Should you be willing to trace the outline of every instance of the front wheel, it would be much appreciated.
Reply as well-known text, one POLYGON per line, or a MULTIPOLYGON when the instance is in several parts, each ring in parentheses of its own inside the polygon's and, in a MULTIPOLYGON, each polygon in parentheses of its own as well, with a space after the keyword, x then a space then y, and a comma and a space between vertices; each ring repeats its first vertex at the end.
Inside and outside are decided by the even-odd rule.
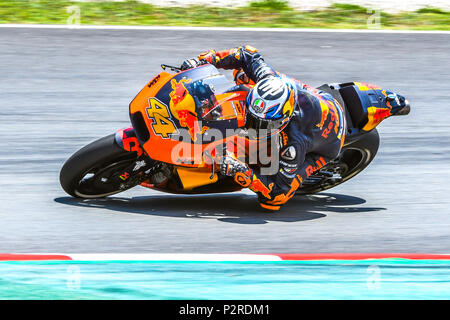
POLYGON ((379 135, 376 129, 366 134, 360 139, 342 148, 341 152, 337 158, 326 165, 321 169, 306 179, 301 187, 296 192, 297 195, 312 194, 332 188, 352 178, 365 169, 375 157, 379 147, 379 135))
POLYGON ((117 145, 115 141, 115 135, 113 134, 95 141, 80 149, 67 160, 60 171, 60 183, 63 189, 71 196, 81 198, 99 198, 115 194, 130 188, 138 184, 123 183, 119 176, 122 171, 137 161, 137 156, 136 152, 127 152, 117 145))

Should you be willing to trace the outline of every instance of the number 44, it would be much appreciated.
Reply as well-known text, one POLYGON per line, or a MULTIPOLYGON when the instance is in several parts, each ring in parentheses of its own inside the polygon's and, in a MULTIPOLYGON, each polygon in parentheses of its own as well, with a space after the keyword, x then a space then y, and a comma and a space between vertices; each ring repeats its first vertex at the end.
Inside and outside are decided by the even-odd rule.
POLYGON ((155 135, 159 135, 165 138, 169 138, 169 135, 177 133, 178 131, 175 125, 171 119, 171 115, 167 106, 156 98, 149 98, 149 107, 146 108, 146 111, 148 118, 153 120, 151 125, 155 135))

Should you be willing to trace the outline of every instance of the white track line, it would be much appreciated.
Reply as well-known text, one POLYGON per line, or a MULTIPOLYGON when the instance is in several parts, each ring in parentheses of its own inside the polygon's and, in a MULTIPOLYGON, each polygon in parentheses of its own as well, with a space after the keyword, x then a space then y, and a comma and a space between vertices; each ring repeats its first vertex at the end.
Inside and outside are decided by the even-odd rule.
POLYGON ((19 28, 42 29, 56 29, 79 30, 137 30, 160 31, 210 31, 233 32, 286 32, 290 33, 294 32, 301 33, 308 33, 312 32, 321 33, 382 33, 405 34, 450 34, 450 31, 443 31, 439 30, 431 31, 409 30, 372 29, 323 29, 301 28, 255 28, 211 27, 194 27, 172 26, 132 26, 110 25, 59 25, 37 24, 0 24, 0 28, 19 28))

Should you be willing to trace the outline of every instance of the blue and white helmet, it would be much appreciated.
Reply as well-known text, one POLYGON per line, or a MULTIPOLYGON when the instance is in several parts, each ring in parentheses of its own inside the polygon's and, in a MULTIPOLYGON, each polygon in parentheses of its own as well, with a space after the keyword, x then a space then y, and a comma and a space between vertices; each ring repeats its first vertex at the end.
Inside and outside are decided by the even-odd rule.
POLYGON ((295 86, 289 79, 280 77, 270 76, 258 82, 252 89, 247 97, 247 103, 246 128, 258 130, 263 129, 269 130, 271 134, 281 131, 289 122, 292 116, 296 102, 296 91, 295 86))

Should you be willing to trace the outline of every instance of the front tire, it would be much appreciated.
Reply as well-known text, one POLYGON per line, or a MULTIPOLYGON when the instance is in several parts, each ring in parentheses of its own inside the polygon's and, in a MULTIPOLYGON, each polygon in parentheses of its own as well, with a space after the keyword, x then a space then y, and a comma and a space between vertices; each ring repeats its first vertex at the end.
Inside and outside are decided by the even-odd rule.
POLYGON ((136 161, 137 157, 136 152, 127 152, 117 145, 115 141, 115 134, 111 134, 93 142, 80 149, 67 160, 60 171, 60 183, 65 192, 74 197, 81 198, 99 198, 104 197, 121 192, 134 186, 135 185, 127 186, 125 189, 118 179, 115 179, 116 175, 136 161))

